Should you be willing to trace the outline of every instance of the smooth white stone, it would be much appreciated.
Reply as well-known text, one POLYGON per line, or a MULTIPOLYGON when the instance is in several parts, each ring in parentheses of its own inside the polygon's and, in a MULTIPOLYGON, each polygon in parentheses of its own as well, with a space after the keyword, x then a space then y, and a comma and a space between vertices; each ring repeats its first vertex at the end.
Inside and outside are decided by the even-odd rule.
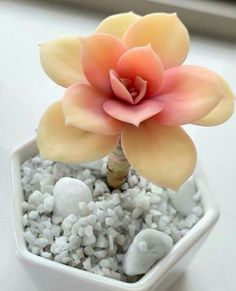
POLYGON ((54 199, 55 200, 54 205, 54 214, 57 216, 61 217, 65 217, 71 214, 78 215, 80 214, 79 204, 80 202, 84 202, 88 203, 93 200, 92 199, 92 194, 90 190, 86 184, 80 180, 68 177, 64 177, 59 180, 55 185, 53 193, 54 199))
POLYGON ((179 192, 173 192, 175 191, 170 192, 170 195, 171 201, 173 205, 178 211, 178 212, 184 216, 187 216, 192 210, 196 205, 196 201, 193 198, 197 191, 196 186, 192 178, 183 184, 178 191, 179 192))
POLYGON ((172 238, 168 235, 162 232, 158 231, 154 229, 146 229, 139 232, 135 237, 127 252, 123 258, 123 262, 122 263, 125 274, 131 276, 146 273, 157 261, 168 253, 171 249, 173 245, 172 238), (140 246, 146 244, 146 252, 144 248, 142 248, 142 253, 140 250, 140 246))

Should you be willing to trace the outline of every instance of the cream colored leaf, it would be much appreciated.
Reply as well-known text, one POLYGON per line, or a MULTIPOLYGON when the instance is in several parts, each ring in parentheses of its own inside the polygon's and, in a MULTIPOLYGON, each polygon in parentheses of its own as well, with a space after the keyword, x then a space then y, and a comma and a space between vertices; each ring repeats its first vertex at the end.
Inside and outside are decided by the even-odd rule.
POLYGON ((176 127, 160 125, 152 119, 143 122, 139 127, 131 126, 127 127, 122 134, 122 147, 127 158, 131 164, 138 173, 146 178, 150 181, 161 186, 177 190, 188 178, 192 173, 195 167, 196 161, 196 152, 195 147, 191 139, 181 127, 176 127))
POLYGON ((59 39, 45 43, 40 45, 40 58, 41 64, 43 68, 46 73, 53 81, 62 86, 67 87, 74 83, 81 82, 85 82, 85 77, 83 76, 80 57, 80 42, 79 37, 67 37, 65 38, 59 39))
POLYGON ((113 136, 107 136, 91 133, 72 126, 66 126, 65 124, 61 106, 61 102, 56 102, 50 106, 42 116, 37 132, 37 142, 42 158, 47 159, 68 163, 78 163, 96 160, 107 155, 114 149, 118 142, 119 135, 113 136))

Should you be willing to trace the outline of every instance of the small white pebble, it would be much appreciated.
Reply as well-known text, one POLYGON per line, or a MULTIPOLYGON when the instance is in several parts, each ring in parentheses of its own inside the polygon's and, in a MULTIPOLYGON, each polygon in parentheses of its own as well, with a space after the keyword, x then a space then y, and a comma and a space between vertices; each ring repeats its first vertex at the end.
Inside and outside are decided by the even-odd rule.
POLYGON ((178 228, 181 229, 187 228, 185 227, 187 226, 185 220, 181 220, 178 224, 178 228))
POLYGON ((24 214, 22 220, 23 225, 25 228, 28 224, 28 218, 27 214, 24 214))
POLYGON ((132 219, 136 219, 140 217, 142 215, 143 211, 143 209, 141 208, 136 207, 138 208, 134 208, 131 215, 132 219))
POLYGON ((90 212, 89 208, 86 202, 83 201, 78 203, 79 210, 79 214, 82 216, 88 216, 90 212))
POLYGON ((193 195, 193 197, 194 201, 199 202, 201 197, 201 193, 199 189, 196 193, 196 194, 193 195))
POLYGON ((178 212, 184 216, 187 216, 192 210, 196 205, 196 201, 193 198, 193 196, 197 191, 195 183, 192 179, 191 179, 186 182, 179 188, 178 192, 173 192, 175 191, 170 192, 170 195, 171 201, 173 205, 178 211, 178 212))
POLYGON ((125 183, 121 185, 121 190, 127 190, 129 187, 128 183, 125 183))
POLYGON ((94 215, 88 215, 88 216, 80 218, 79 220, 80 224, 85 226, 88 225, 94 225, 96 222, 96 216, 94 215))
POLYGON ((108 235, 109 245, 109 250, 112 252, 114 249, 114 243, 112 235, 108 235))
POLYGON ((86 246, 84 249, 84 254, 88 256, 92 256, 94 253, 94 249, 90 246, 86 246))
POLYGON ((128 183, 132 189, 136 184, 138 184, 139 181, 136 175, 131 175, 133 176, 128 177, 128 183))
POLYGON ((37 206, 41 204, 43 201, 43 194, 39 191, 34 191, 29 197, 28 201, 29 205, 37 206))
POLYGON ((42 252, 41 255, 43 257, 50 260, 52 259, 52 254, 48 252, 42 252))
POLYGON ((50 195, 50 196, 47 197, 44 201, 44 207, 46 212, 52 212, 54 205, 54 197, 50 195))
POLYGON ((35 236, 32 234, 30 230, 29 230, 25 232, 24 233, 24 237, 26 241, 30 244, 34 244, 35 240, 35 236))
POLYGON ((107 255, 107 251, 105 250, 98 250, 100 251, 95 251, 94 254, 95 257, 99 259, 105 258, 107 255))
POLYGON ((155 196, 151 196, 150 200, 151 204, 157 204, 161 201, 161 197, 156 195, 155 196))
POLYGON ((130 237, 133 238, 135 235, 136 227, 135 226, 131 224, 131 225, 128 226, 128 229, 130 237))
POLYGON ((61 235, 60 234, 61 230, 59 226, 55 225, 53 225, 52 228, 52 232, 53 236, 57 237, 61 235))
POLYGON ((45 248, 48 244, 48 240, 44 238, 38 238, 35 240, 35 244, 40 247, 43 248, 45 248))
POLYGON ((106 217, 105 219, 105 223, 107 226, 111 226, 115 223, 115 219, 111 217, 106 217))
POLYGON ((84 180, 90 177, 91 175, 91 171, 88 169, 84 169, 86 170, 82 171, 82 173, 81 173, 83 177, 84 180))
POLYGON ((159 217, 163 214, 159 211, 154 209, 150 209, 149 213, 153 216, 157 216, 159 217))
POLYGON ((112 200, 114 204, 115 205, 119 205, 120 204, 120 200, 119 195, 118 193, 114 193, 112 196, 112 200))
POLYGON ((91 262, 90 258, 88 258, 83 262, 83 266, 85 270, 91 270, 91 266, 92 268, 91 263, 91 262))
POLYGON ((163 191, 164 190, 160 187, 156 185, 152 184, 150 188, 151 192, 157 194, 161 194, 163 191))
POLYGON ((52 243, 53 241, 53 235, 52 231, 48 229, 44 229, 43 232, 43 237, 49 242, 47 243, 52 243))
POLYGON ((40 183, 40 182, 42 179, 42 175, 38 173, 36 173, 33 177, 31 181, 30 182, 31 184, 35 184, 40 183))
POLYGON ((81 248, 77 250, 76 253, 78 255, 79 259, 85 258, 84 257, 84 253, 83 248, 81 248))
POLYGON ((185 219, 185 222, 188 228, 190 228, 199 220, 198 216, 194 213, 190 213, 185 219))
POLYGON ((203 208, 201 206, 197 206, 193 208, 192 211, 194 213, 198 216, 201 217, 203 214, 203 208))
POLYGON ((153 215, 149 214, 145 216, 145 221, 149 227, 150 225, 151 227, 152 221, 152 216, 153 215))
POLYGON ((95 183, 95 188, 93 192, 93 196, 99 196, 106 192, 109 192, 109 190, 107 186, 103 181, 99 180, 98 179, 95 183))
POLYGON ((117 272, 111 271, 109 277, 110 277, 116 280, 121 280, 121 274, 117 272))
POLYGON ((108 259, 102 259, 99 263, 99 265, 103 268, 110 268, 111 267, 110 262, 108 259))
POLYGON ((25 201, 23 201, 22 204, 22 208, 23 212, 24 212, 28 211, 30 207, 28 203, 25 201))
POLYGON ((93 229, 91 225, 88 225, 84 227, 84 234, 89 237, 93 235, 93 229))
POLYGON ((89 236, 88 238, 88 236, 84 236, 83 239, 83 244, 84 246, 93 245, 96 241, 96 237, 93 235, 89 236))
POLYGON ((115 207, 114 210, 118 216, 123 216, 123 210, 120 205, 119 205, 115 207))
POLYGON ((139 185, 142 189, 142 187, 146 187, 148 182, 147 181, 144 177, 139 177, 140 182, 139 180, 139 185))
POLYGON ((104 235, 100 234, 99 234, 96 242, 96 246, 99 248, 107 248, 108 246, 108 242, 104 235))
POLYGON ((116 241, 117 239, 117 244, 123 246, 124 245, 126 241, 126 237, 123 235, 121 234, 117 236, 116 241))
POLYGON ((148 211, 150 207, 150 198, 146 196, 141 196, 140 194, 140 196, 134 199, 135 203, 135 207, 142 208, 143 210, 148 211))
POLYGON ((111 270, 107 268, 102 268, 102 273, 103 271, 104 276, 110 277, 111 273, 111 270))
POLYGON ((76 235, 72 235, 69 237, 69 241, 75 248, 79 248, 80 246, 81 241, 79 237, 76 235))
POLYGON ((110 227, 107 229, 107 234, 112 236, 113 238, 117 237, 118 233, 119 234, 114 228, 110 227))
POLYGON ((107 210, 107 215, 111 217, 116 218, 116 213, 113 209, 109 208, 107 210))
POLYGON ((84 232, 84 228, 80 226, 78 229, 78 234, 81 238, 82 237, 85 235, 84 232))
POLYGON ((36 255, 39 255, 40 253, 40 248, 35 246, 32 246, 31 248, 31 252, 36 255))
POLYGON ((156 223, 152 223, 151 225, 151 229, 152 228, 156 229, 158 227, 156 223))
POLYGON ((88 203, 88 202, 92 201, 92 195, 90 190, 87 185, 83 182, 77 179, 67 177, 63 177, 65 178, 62 178, 55 184, 53 194, 55 200, 54 207, 54 213, 58 216, 65 217, 71 214, 77 215, 79 214, 79 210, 78 203, 83 201, 88 203))

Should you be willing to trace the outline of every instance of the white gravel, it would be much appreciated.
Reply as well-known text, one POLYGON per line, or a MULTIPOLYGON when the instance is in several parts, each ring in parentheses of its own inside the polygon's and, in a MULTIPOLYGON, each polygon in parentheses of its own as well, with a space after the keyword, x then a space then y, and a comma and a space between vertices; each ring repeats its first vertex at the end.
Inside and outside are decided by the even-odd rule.
MULTIPOLYGON (((25 200, 22 204, 23 214, 22 222, 24 227, 24 237, 29 251, 44 258, 101 275, 128 282, 135 282, 141 277, 135 276, 126 276, 122 267, 122 261, 124 256, 135 237, 142 229, 155 229, 169 235, 175 243, 182 238, 203 215, 203 209, 201 203, 201 194, 193 185, 193 181, 189 181, 190 187, 184 186, 185 190, 191 188, 191 193, 185 196, 180 189, 181 196, 172 191, 156 186, 136 174, 134 170, 130 171, 127 182, 122 185, 121 190, 110 191, 105 182, 106 168, 106 159, 90 163, 86 169, 86 164, 78 166, 64 164, 46 160, 42 161, 38 155, 24 162, 22 166, 22 182, 25 200), (78 210, 65 217, 56 216, 54 212, 55 206, 55 200, 53 196, 54 186, 58 180, 64 177, 70 177, 84 181, 93 194, 93 201, 87 202, 83 201, 77 204, 78 210), (179 196, 184 197, 181 201, 179 196)), ((146 245, 142 242, 138 247, 140 252, 145 251, 146 245)))

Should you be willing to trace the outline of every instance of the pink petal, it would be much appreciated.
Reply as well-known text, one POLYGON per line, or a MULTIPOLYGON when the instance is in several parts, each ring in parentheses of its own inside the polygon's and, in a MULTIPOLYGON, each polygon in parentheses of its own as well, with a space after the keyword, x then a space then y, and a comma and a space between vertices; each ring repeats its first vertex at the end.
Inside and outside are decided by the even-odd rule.
POLYGON ((147 96, 152 96, 156 94, 159 90, 163 80, 163 67, 160 59, 156 53, 153 50, 149 44, 149 46, 132 48, 122 55, 117 65, 118 74, 122 77, 132 79, 134 80, 136 76, 140 76, 140 77, 148 82, 147 89, 147 96))
POLYGON ((143 80, 140 76, 135 77, 135 81, 133 82, 132 80, 119 78, 118 74, 113 70, 110 70, 110 77, 112 89, 116 97, 117 97, 122 100, 126 101, 132 104, 136 104, 146 95, 147 85, 147 81, 143 80), (127 88, 132 88, 132 85, 135 92, 136 95, 137 93, 137 96, 132 96, 133 92, 131 94, 127 88))
POLYGON ((145 99, 143 102, 137 105, 132 105, 126 104, 116 100, 108 100, 104 103, 103 107, 106 112, 113 117, 119 120, 138 126, 143 121, 155 115, 162 110, 163 106, 164 105, 156 100, 150 99, 145 99))
POLYGON ((88 37, 80 38, 81 44, 81 57, 83 70, 86 77, 89 82, 98 89, 107 94, 111 94, 112 92, 109 75, 109 70, 115 68, 118 61, 120 57, 126 50, 124 44, 117 38, 111 35, 105 34, 95 34, 88 37))
POLYGON ((63 112, 65 117, 65 121, 67 125, 71 125, 81 129, 99 134, 108 135, 114 135, 119 133, 124 127, 124 123, 121 122, 113 118, 104 111, 102 105, 103 107, 104 102, 108 100, 108 97, 103 93, 95 88, 91 87, 90 85, 74 84, 68 88, 64 96, 62 103, 63 112))
POLYGON ((110 76, 111 86, 114 93, 117 97, 132 104, 134 104, 134 101, 132 97, 129 92, 125 86, 119 79, 117 74, 114 70, 110 70, 110 76))
POLYGON ((147 89, 147 81, 138 76, 135 79, 134 86, 135 90, 140 93, 134 98, 134 103, 136 104, 145 97, 147 89))
POLYGON ((164 79, 163 86, 158 96, 154 98, 160 102, 163 102, 164 106, 163 110, 155 117, 158 122, 167 125, 180 125, 190 123, 200 119, 211 111, 221 100, 224 96, 224 92, 216 74, 205 68, 198 66, 188 65, 167 70, 164 74, 164 79))

